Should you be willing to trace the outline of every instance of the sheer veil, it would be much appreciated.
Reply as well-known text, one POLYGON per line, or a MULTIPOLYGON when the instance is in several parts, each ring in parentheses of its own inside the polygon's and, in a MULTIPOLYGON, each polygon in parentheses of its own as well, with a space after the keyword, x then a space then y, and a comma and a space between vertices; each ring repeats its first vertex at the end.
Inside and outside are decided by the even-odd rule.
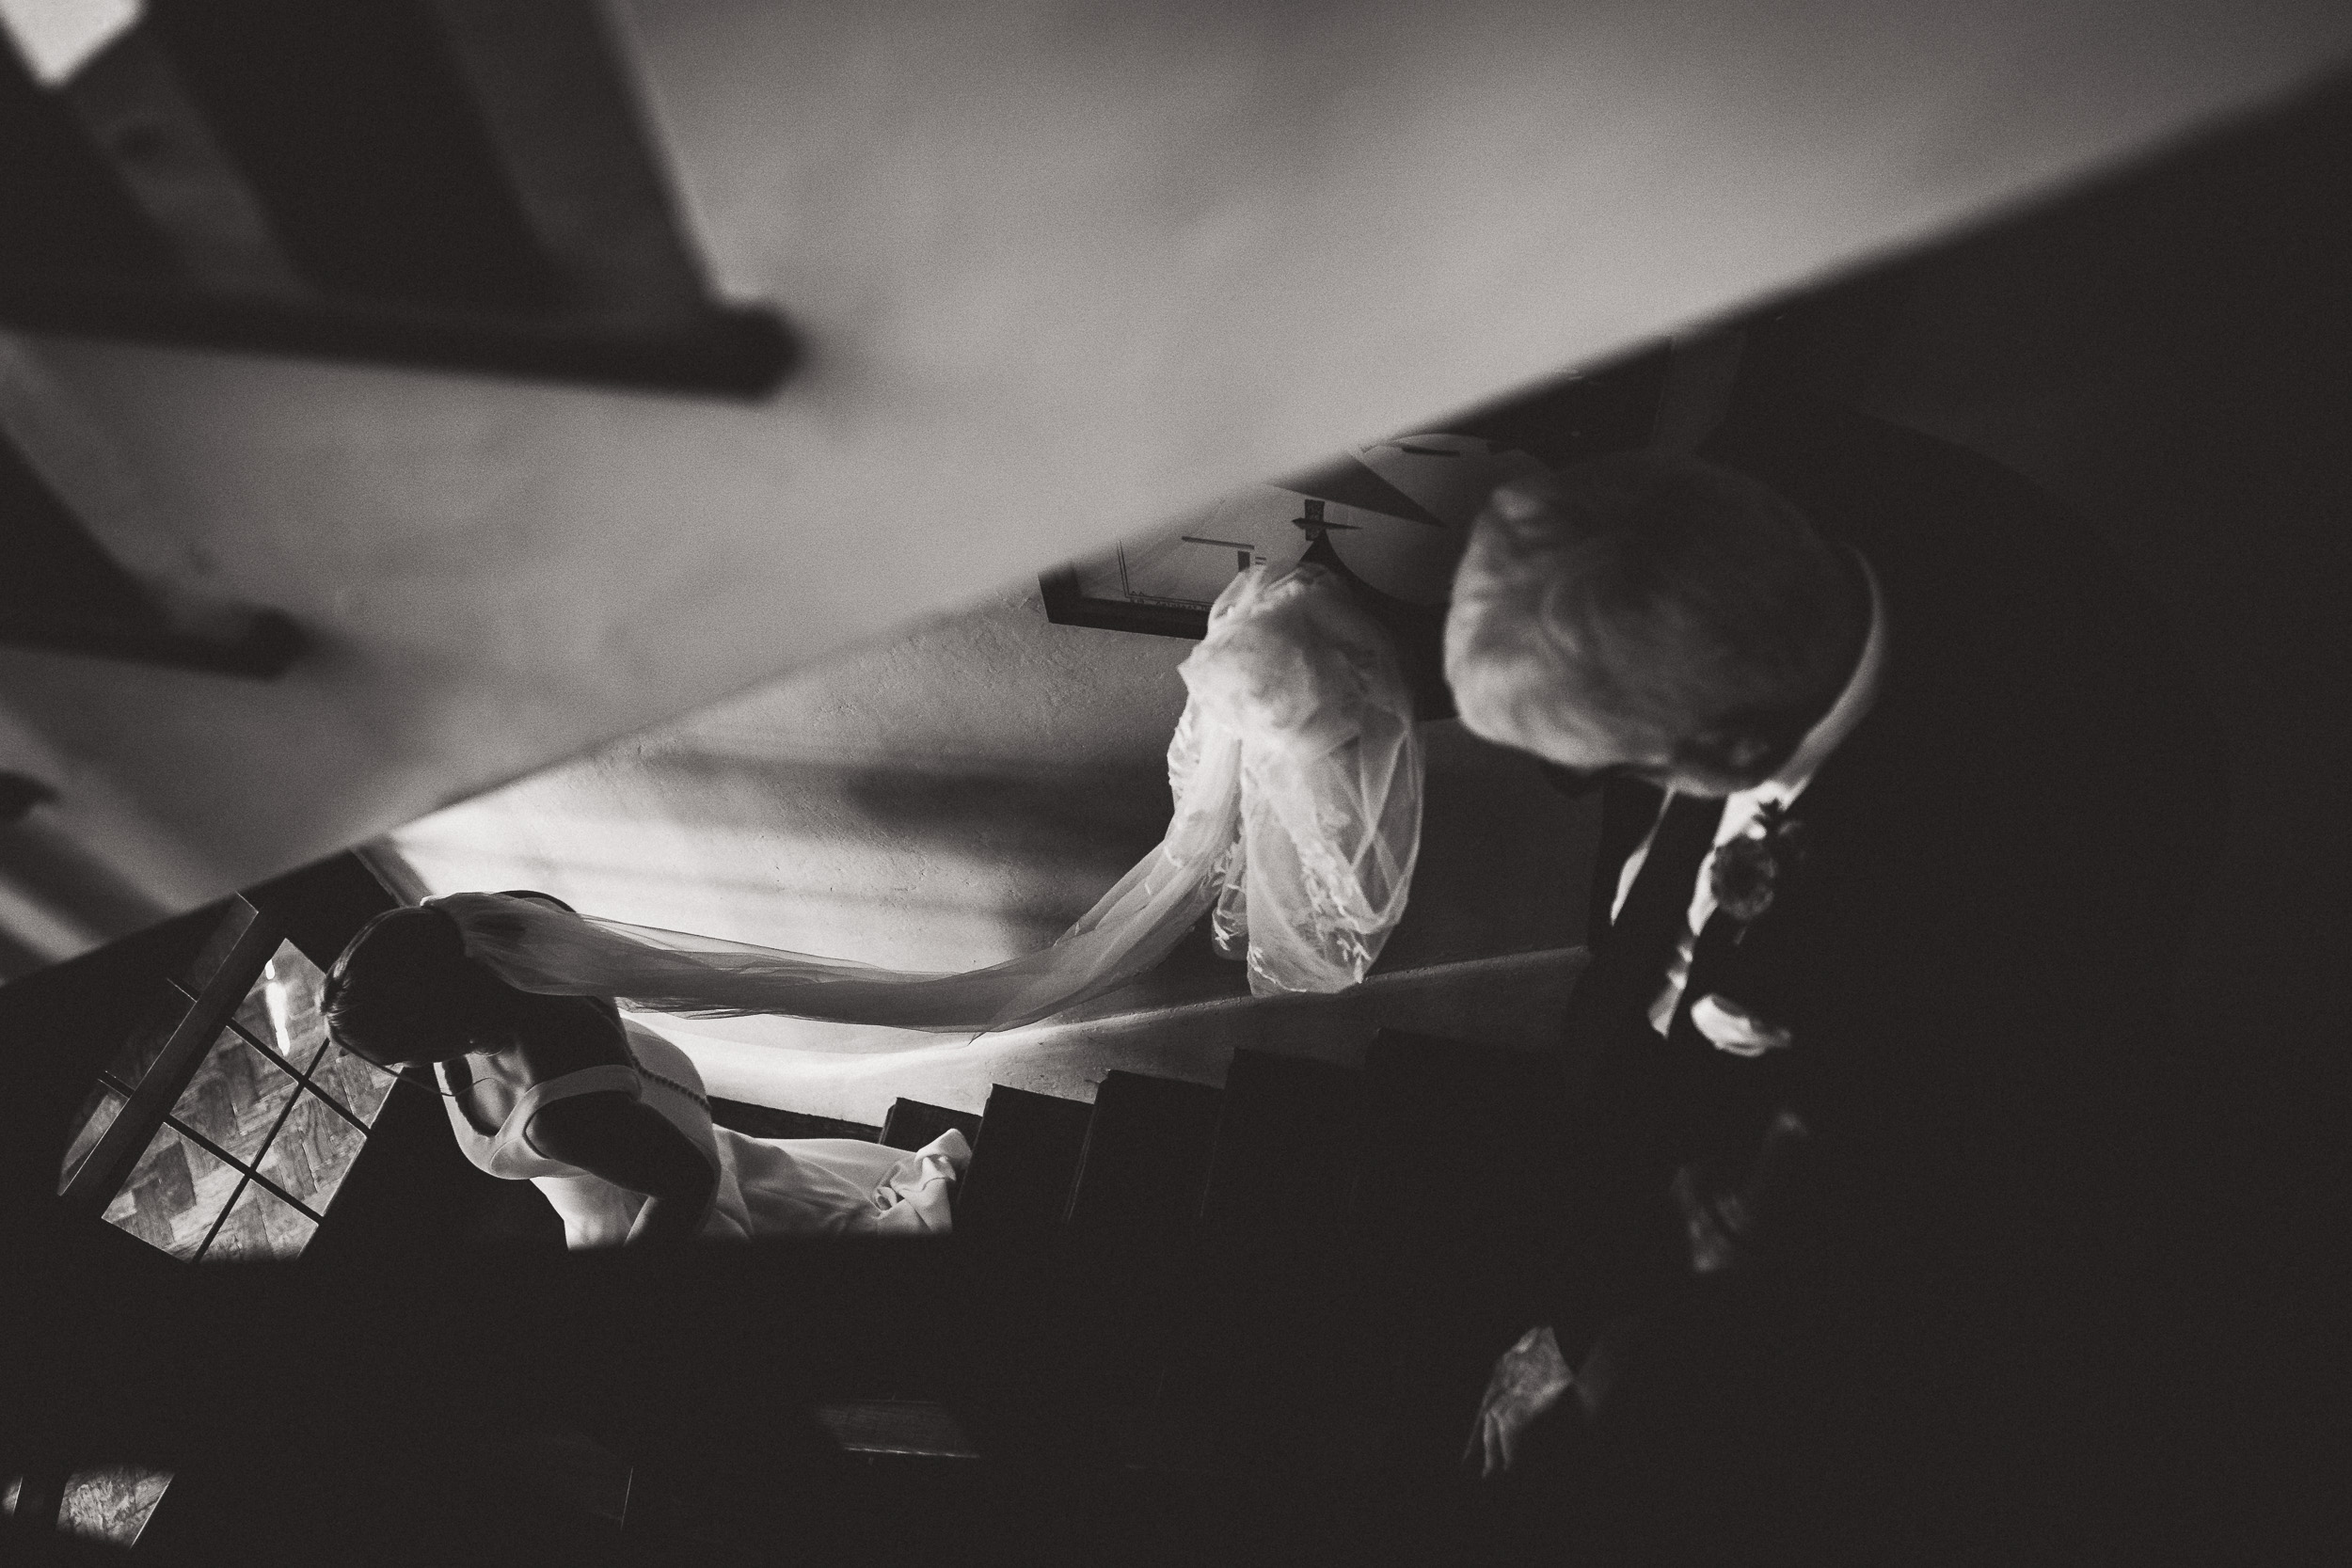
POLYGON ((1152 969, 1212 907, 1218 950, 1245 959, 1253 992, 1338 990, 1361 980, 1403 912, 1418 848, 1423 768, 1409 699, 1386 634, 1324 568, 1304 564, 1278 574, 1262 565, 1237 577, 1214 605, 1207 636, 1180 667, 1189 696, 1168 753, 1174 809, 1167 836, 1061 936, 1042 950, 969 973, 906 972, 575 914, 534 901, 470 892, 433 900, 459 922, 468 954, 524 991, 612 996, 632 1009, 704 1018, 777 1015, 930 1031, 983 1032, 1034 1022, 1112 990, 1152 969))

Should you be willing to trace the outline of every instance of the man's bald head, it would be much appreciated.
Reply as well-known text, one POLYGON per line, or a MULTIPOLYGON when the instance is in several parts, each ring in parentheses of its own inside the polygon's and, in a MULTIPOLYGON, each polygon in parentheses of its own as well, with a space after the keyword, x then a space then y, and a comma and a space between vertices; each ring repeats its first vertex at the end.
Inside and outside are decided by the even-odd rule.
POLYGON ((1613 768, 1692 792, 1724 794, 1769 778, 1834 700, 1853 666, 1867 626, 1867 595, 1850 562, 1787 499, 1750 477, 1692 458, 1640 452, 1604 458, 1502 487, 1478 519, 1454 585, 1446 635, 1446 671, 1465 723, 1476 734, 1583 772, 1613 768))

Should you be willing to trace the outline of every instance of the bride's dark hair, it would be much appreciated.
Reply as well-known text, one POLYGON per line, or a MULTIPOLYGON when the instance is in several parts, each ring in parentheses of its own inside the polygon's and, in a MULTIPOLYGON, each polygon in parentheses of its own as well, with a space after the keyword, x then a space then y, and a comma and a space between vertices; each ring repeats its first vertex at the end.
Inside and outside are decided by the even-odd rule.
MULTIPOLYGON (((463 936, 455 920, 444 910, 426 905, 398 908, 374 916, 352 939, 330 969, 322 995, 321 1009, 332 1037, 373 1061, 391 1062, 405 1059, 419 1046, 437 1047, 516 1022, 529 1000, 466 955, 463 936)), ((534 897, 570 909, 548 895, 518 892, 507 895, 534 897)))

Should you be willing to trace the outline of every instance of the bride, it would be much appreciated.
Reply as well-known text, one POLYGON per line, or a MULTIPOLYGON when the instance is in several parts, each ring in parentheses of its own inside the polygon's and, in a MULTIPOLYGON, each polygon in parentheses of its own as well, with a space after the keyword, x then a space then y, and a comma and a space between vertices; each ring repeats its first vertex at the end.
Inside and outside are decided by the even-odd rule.
MULTIPOLYGON (((532 1180, 562 1217, 571 1249, 759 1236, 928 1235, 949 1229, 949 1196, 972 1152, 961 1133, 952 1130, 914 1154, 851 1139, 762 1140, 714 1125, 701 1078, 686 1053, 653 1031, 623 1019, 609 997, 536 994, 516 988, 469 955, 461 927, 448 911, 427 904, 380 914, 354 938, 329 974, 322 1004, 332 1037, 346 1049, 389 1070, 427 1066, 446 1101, 459 1146, 477 1167, 502 1179, 532 1180)), ((548 895, 501 895, 569 911, 548 895)))

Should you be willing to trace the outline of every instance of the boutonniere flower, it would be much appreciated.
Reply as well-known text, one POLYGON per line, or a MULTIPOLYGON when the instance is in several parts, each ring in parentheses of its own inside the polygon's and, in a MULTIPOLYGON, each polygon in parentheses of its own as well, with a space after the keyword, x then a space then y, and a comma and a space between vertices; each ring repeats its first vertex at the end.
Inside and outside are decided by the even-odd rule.
POLYGON ((1803 825, 1788 816, 1785 805, 1766 805, 1743 834, 1717 847, 1710 869, 1710 885, 1718 909, 1741 926, 1740 939, 1744 938, 1746 927, 1770 910, 1779 886, 1803 861, 1805 851, 1803 825))

